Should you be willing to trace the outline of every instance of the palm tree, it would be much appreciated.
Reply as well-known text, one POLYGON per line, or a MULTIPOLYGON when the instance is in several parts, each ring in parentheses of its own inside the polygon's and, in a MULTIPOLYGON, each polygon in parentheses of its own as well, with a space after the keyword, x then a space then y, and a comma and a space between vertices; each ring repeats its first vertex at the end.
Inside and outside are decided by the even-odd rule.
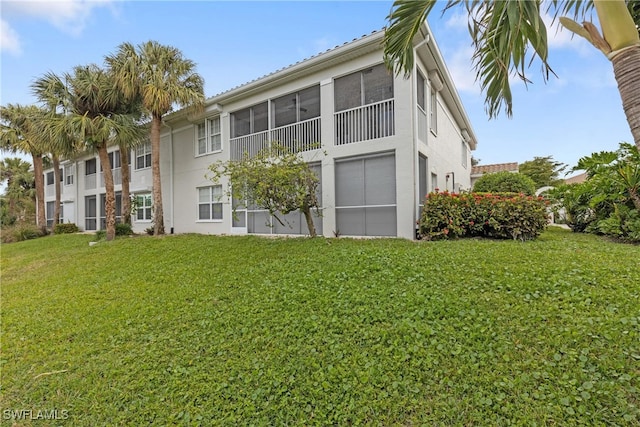
MULTIPOLYGON (((525 72, 530 62, 527 57, 528 50, 533 47, 532 58, 538 57, 543 65, 543 75, 545 79, 553 72, 548 62, 547 32, 542 19, 542 0, 528 1, 494 1, 448 0, 444 10, 463 4, 469 15, 469 29, 475 50, 472 59, 476 73, 476 78, 486 96, 486 107, 490 117, 496 117, 504 106, 507 115, 512 116, 512 95, 508 79, 515 73, 522 81, 528 82, 525 72)), ((561 14, 572 14, 574 18, 583 18, 595 7, 602 30, 602 36, 592 23, 586 21, 581 25, 563 16, 559 21, 571 31, 585 38, 604 53, 611 60, 625 112, 636 146, 640 147, 640 38, 637 26, 640 14, 637 1, 627 3, 623 0, 594 0, 589 2, 568 0, 546 2, 556 18, 561 14)), ((414 58, 413 38, 435 4, 436 0, 396 0, 388 19, 390 24, 386 31, 384 51, 387 65, 395 71, 409 73, 413 70, 414 58)))
POLYGON ((34 82, 32 86, 34 93, 49 106, 54 102, 67 112, 63 115, 50 115, 48 119, 53 138, 61 139, 74 134, 85 143, 88 149, 97 151, 102 166, 105 185, 106 240, 115 239, 115 225, 116 221, 114 179, 107 149, 115 134, 125 139, 128 135, 133 139, 137 137, 137 126, 132 115, 127 113, 128 108, 121 93, 117 89, 109 73, 94 64, 84 66, 76 66, 71 73, 66 73, 63 78, 49 72, 34 82))
POLYGON ((37 125, 46 112, 35 106, 25 106, 18 104, 10 104, 0 107, 0 147, 5 151, 27 153, 31 155, 34 169, 36 196, 36 224, 44 235, 47 231, 44 196, 43 155, 45 151, 42 135, 38 133, 37 125))
POLYGON ((140 97, 144 111, 151 117, 150 130, 153 188, 154 235, 164 234, 164 223, 162 199, 160 167, 160 135, 163 116, 170 112, 175 104, 184 107, 202 108, 204 104, 204 83, 202 77, 195 72, 195 63, 183 57, 181 51, 171 46, 162 45, 155 41, 149 41, 136 47, 128 42, 120 45, 116 54, 105 57, 107 63, 116 76, 117 83, 128 99, 140 97))
POLYGON ((0 163, 0 181, 7 181, 5 192, 8 202, 8 213, 10 217, 16 217, 16 206, 26 198, 28 198, 34 182, 34 177, 31 168, 31 164, 20 158, 15 158, 5 158, 0 163))

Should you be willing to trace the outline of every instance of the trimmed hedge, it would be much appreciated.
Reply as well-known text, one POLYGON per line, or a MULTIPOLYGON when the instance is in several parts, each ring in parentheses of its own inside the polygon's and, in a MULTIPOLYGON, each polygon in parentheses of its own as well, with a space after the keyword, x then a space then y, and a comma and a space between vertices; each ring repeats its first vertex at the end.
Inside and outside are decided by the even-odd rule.
POLYGON ((519 193, 523 193, 526 195, 534 196, 536 189, 536 184, 530 177, 522 174, 505 171, 500 172, 485 174, 478 179, 474 185, 473 190, 475 192, 502 193, 510 192, 519 193))
POLYGON ((53 229, 54 234, 69 234, 76 233, 80 231, 77 225, 73 223, 59 223, 54 226, 54 231, 53 229))
POLYGON ((533 240, 546 228, 547 220, 546 201, 541 197, 535 197, 513 193, 465 193, 459 194, 446 192, 433 192, 427 195, 419 222, 419 230, 421 237, 429 240, 446 239, 465 237, 485 237, 501 239, 526 240, 533 240))

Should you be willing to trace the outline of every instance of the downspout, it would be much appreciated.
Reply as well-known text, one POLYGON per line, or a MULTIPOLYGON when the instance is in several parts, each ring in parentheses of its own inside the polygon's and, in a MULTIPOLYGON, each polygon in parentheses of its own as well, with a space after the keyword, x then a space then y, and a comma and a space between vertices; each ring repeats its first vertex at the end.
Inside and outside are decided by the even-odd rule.
MULTIPOLYGON (((417 71, 417 61, 414 61, 413 75, 411 89, 411 103, 413 136, 412 139, 414 160, 412 165, 413 169, 414 199, 414 219, 413 221, 415 230, 414 237, 417 241, 419 238, 419 223, 421 211, 419 213, 420 197, 419 193, 416 200, 416 195, 419 191, 420 186, 419 181, 419 168, 416 167, 416 162, 419 162, 420 157, 418 149, 417 134, 417 124, 416 107, 417 103, 415 97, 418 95, 413 84, 417 71), (418 211, 418 215, 416 218, 416 213, 418 211)), ((421 41, 414 47, 416 55, 418 50, 421 46, 426 45, 430 40, 430 34, 424 34, 424 39, 421 41)))
POLYGON ((170 165, 170 186, 169 184, 170 192, 170 210, 169 208, 170 216, 170 234, 174 234, 174 181, 173 174, 174 176, 173 163, 173 159, 174 155, 173 148, 173 128, 169 125, 163 120, 162 122, 165 126, 169 128, 170 132, 169 136, 170 152, 170 159, 169 157, 170 165))

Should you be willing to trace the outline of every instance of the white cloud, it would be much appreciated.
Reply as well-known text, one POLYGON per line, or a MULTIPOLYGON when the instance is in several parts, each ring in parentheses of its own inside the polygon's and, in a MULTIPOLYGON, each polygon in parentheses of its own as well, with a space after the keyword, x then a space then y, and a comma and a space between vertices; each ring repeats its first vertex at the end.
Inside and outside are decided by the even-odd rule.
POLYGON ((3 4, 4 12, 8 12, 12 16, 22 16, 39 18, 48 22, 63 32, 76 36, 80 35, 85 27, 93 9, 101 7, 109 6, 114 0, 23 0, 21 1, 8 1, 3 4))
POLYGON ((4 19, 0 19, 0 50, 5 51, 17 55, 21 54, 21 47, 19 37, 18 35, 4 19))
POLYGON ((458 30, 466 30, 468 26, 468 13, 464 10, 456 9, 456 12, 448 12, 449 18, 445 22, 445 27, 449 29, 458 30))
POLYGON ((451 51, 453 52, 446 60, 446 65, 458 91, 471 93, 474 94, 480 94, 480 88, 475 78, 476 77, 475 72, 472 68, 472 63, 471 59, 473 55, 473 48, 470 46, 459 46, 458 48, 451 51))

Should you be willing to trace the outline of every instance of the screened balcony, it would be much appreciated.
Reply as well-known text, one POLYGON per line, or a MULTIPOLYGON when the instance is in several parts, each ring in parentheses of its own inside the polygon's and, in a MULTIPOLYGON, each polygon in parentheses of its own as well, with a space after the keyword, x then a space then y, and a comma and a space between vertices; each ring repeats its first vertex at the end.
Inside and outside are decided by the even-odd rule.
POLYGON ((394 117, 394 100, 391 99, 335 113, 335 145, 341 145, 391 136, 395 134, 394 117))

